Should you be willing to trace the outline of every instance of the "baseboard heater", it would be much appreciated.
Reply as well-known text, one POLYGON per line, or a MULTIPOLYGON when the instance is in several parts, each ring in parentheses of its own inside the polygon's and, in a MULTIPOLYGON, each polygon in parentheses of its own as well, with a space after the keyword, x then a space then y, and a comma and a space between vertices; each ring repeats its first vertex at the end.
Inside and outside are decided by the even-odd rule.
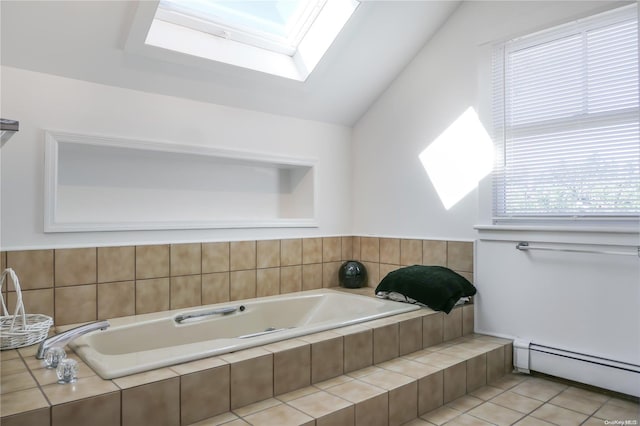
POLYGON ((529 374, 531 371, 538 372, 630 395, 640 398, 640 365, 623 362, 533 343, 529 341, 516 339, 513 344, 514 350, 514 366, 516 371, 529 374))

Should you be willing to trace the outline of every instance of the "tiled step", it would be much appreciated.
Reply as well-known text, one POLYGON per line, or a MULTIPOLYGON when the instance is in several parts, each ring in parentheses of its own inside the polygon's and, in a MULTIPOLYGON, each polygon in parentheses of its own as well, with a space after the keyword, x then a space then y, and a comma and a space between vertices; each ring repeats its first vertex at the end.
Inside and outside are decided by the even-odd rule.
POLYGON ((34 358, 35 346, 2 352, 3 371, 0 420, 3 425, 64 426, 95 424, 96 419, 104 419, 104 424, 174 426, 193 424, 208 419, 206 424, 230 423, 245 424, 245 419, 257 424, 337 424, 357 425, 394 424, 441 405, 511 370, 511 341, 473 334, 474 306, 466 305, 454 309, 448 314, 425 309, 245 350, 110 380, 103 380, 78 358, 80 373, 78 381, 72 387, 55 384, 55 373, 34 358), (9 379, 28 379, 28 384, 9 379))
MULTIPOLYGON (((181 378, 180 422, 183 426, 229 410, 233 411, 245 406, 310 386, 418 351, 470 333, 473 329, 473 304, 456 308, 448 315, 428 309, 423 309, 359 324, 296 338, 216 357, 220 364, 215 366, 208 360, 171 367, 181 378), (214 374, 214 368, 222 378, 213 383, 205 376, 214 374), (213 399, 208 394, 221 395, 213 399), (206 388, 205 392, 195 390, 206 388)), ((115 379, 115 383, 120 386, 120 379, 115 379)))
POLYGON ((274 396, 254 403, 234 408, 227 412, 192 424, 199 426, 226 425, 230 426, 245 425, 307 425, 328 426, 353 425, 357 426, 400 425, 499 379, 512 369, 510 357, 511 341, 473 334, 458 338, 399 356, 282 394, 274 392, 274 396))

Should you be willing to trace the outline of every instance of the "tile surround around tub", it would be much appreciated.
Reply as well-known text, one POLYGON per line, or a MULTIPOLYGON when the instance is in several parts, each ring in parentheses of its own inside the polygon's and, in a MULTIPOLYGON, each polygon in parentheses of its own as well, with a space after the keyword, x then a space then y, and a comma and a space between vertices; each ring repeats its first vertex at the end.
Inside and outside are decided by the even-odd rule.
MULTIPOLYGON (((5 266, 13 268, 20 280, 21 288, 24 290, 47 288, 53 287, 54 283, 54 250, 33 250, 29 251, 16 251, 3 253, 2 259, 4 260, 6 255, 6 261, 5 266)), ((12 281, 8 287, 9 291, 14 290, 12 281)))
POLYGON ((170 245, 150 245, 148 246, 136 246, 135 258, 136 270, 136 279, 169 277, 170 267, 170 245))
POLYGON ((172 244, 170 248, 170 276, 179 276, 201 274, 202 268, 202 248, 200 243, 192 243, 188 244, 172 244))
POLYGON ((136 280, 136 314, 148 313, 168 310, 170 305, 170 283, 169 278, 159 278, 155 279, 136 280))
POLYGON ((380 260, 379 258, 381 264, 389 264, 396 265, 400 264, 400 239, 392 238, 381 238, 380 241, 380 260))
POLYGON ((108 426, 120 423, 121 407, 121 402, 119 392, 113 392, 106 394, 93 397, 80 401, 75 401, 54 406, 51 411, 51 426, 63 426, 73 424, 77 425, 84 424, 90 424, 93 426, 108 426))
POLYGON ((311 348, 308 343, 298 339, 293 339, 266 345, 262 348, 273 353, 273 390, 275 395, 279 395, 311 385, 311 348))
POLYGON ((344 373, 344 360, 346 352, 344 345, 342 336, 332 331, 329 331, 300 337, 299 339, 310 344, 311 353, 311 360, 322 360, 322 362, 315 362, 311 364, 311 383, 313 384, 331 379, 344 373))
POLYGON ((342 243, 343 237, 324 237, 322 245, 322 262, 338 262, 343 259, 347 260, 350 256, 343 252, 342 243))
POLYGON ((79 248, 77 249, 56 249, 54 261, 54 282, 56 287, 97 283, 97 248, 79 248))
MULTIPOLYGON (((37 392, 26 392, 34 386, 24 390, 12 389, 2 396, 2 424, 38 426, 86 424, 90 418, 92 424, 188 424, 203 420, 198 425, 282 424, 328 426, 343 425, 430 425, 450 421, 454 424, 483 424, 489 421, 495 424, 548 424, 603 424, 603 420, 618 418, 635 419, 639 413, 637 403, 530 376, 507 374, 486 384, 471 377, 479 366, 477 376, 486 378, 486 370, 505 371, 509 363, 505 355, 513 346, 503 339, 470 334, 374 365, 318 383, 301 382, 291 385, 295 390, 286 394, 274 390, 273 395, 242 407, 231 409, 231 371, 245 363, 273 354, 273 381, 258 379, 258 383, 279 381, 275 358, 290 351, 307 350, 309 345, 334 340, 336 336, 346 337, 365 329, 375 330, 388 325, 375 321, 335 331, 309 335, 307 344, 300 338, 222 356, 192 362, 105 382, 95 375, 81 377, 77 388, 59 386, 52 382, 39 383, 40 388, 48 400, 45 407, 38 408, 37 392), (29 411, 21 411, 22 398, 30 401, 29 411), (464 391, 468 394, 455 398, 464 391), (220 387, 211 392, 213 385, 220 387)), ((32 373, 45 369, 32 364, 33 347, 1 353, 3 389, 8 375, 21 374, 28 365, 32 373)), ((400 314, 396 319, 400 330, 415 318, 416 313, 400 314)), ((262 372, 269 369, 266 365, 256 365, 253 371, 262 372)), ((423 319, 439 314, 422 311, 423 319)), ((91 371, 86 365, 81 370, 91 371)))
POLYGON ((238 271, 256 269, 256 241, 242 241, 238 242, 230 242, 230 271, 238 271))
POLYGON ((216 367, 183 375, 180 377, 180 389, 181 423, 186 425, 227 412, 230 410, 230 399, 229 390, 230 377, 229 366, 225 364, 216 367), (207 389, 207 392, 203 392, 202 389, 207 389))
POLYGON ((135 426, 144 424, 163 425, 176 425, 180 424, 180 377, 176 377, 168 379, 122 390, 122 405, 121 410, 122 420, 121 422, 122 426, 135 426))
POLYGON ((257 241, 256 252, 256 256, 257 268, 261 269, 264 268, 273 268, 280 267, 280 257, 281 245, 280 240, 263 240, 257 241))
POLYGON ((230 363, 230 406, 232 410, 241 407, 272 397, 274 380, 273 370, 274 366, 272 353, 260 348, 255 348, 224 355, 223 354, 220 358, 230 363))
POLYGON ((220 242, 216 243, 202 243, 202 273, 225 272, 230 270, 230 242, 220 242))
POLYGON ((400 264, 404 266, 408 266, 412 265, 421 264, 423 256, 422 255, 422 240, 413 240, 401 239, 400 260, 400 264))
POLYGON ((302 240, 302 263, 305 264, 321 263, 323 259, 323 251, 322 238, 306 238, 302 240))
MULTIPOLYGON (((339 286, 338 269, 345 260, 360 260, 367 267, 369 287, 375 287, 386 274, 403 266, 417 263, 447 266, 471 280, 473 276, 473 242, 348 236, 229 242, 170 244, 16 251, 0 252, 0 266, 13 268, 19 276, 27 313, 41 313, 52 316, 59 325, 217 303, 245 298, 267 296, 313 289, 339 286)), ((472 310, 444 326, 448 337, 460 335, 459 322, 466 332, 473 314, 472 310)), ((10 282, 2 291, 11 308, 15 305, 16 294, 10 282)), ((430 335, 428 326, 423 331, 423 337, 433 342, 441 341, 442 337, 430 335)))
POLYGON ((99 284, 97 285, 98 317, 99 320, 117 317, 135 315, 135 281, 126 281, 124 282, 114 282, 99 284))
POLYGON ((99 247, 97 250, 97 275, 98 283, 103 283, 129 281, 135 280, 135 246, 126 246, 124 247, 99 247))

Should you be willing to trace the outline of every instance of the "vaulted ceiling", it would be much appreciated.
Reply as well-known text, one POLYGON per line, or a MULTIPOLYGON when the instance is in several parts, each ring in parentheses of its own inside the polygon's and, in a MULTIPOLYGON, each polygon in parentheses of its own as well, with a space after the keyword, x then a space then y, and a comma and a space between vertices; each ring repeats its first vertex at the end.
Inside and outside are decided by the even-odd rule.
POLYGON ((270 113, 351 126, 360 118, 458 6, 459 1, 433 1, 363 0, 356 11, 315 70, 304 83, 215 62, 201 60, 175 61, 175 55, 142 55, 132 48, 132 35, 140 29, 139 8, 150 8, 150 1, 23 1, 1 0, 0 5, 0 61, 3 65, 115 86, 270 113))

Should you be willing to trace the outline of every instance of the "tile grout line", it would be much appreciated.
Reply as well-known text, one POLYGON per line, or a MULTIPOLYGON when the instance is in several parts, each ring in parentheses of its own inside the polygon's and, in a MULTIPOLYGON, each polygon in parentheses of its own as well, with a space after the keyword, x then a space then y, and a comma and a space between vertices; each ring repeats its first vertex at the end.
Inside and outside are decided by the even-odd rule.
POLYGON ((53 326, 57 325, 56 324, 56 308, 55 310, 56 304, 56 296, 57 292, 56 279, 55 280, 56 274, 56 249, 52 250, 52 272, 53 276, 52 276, 53 298, 53 326))
POLYGON ((99 311, 98 290, 98 258, 97 253, 98 249, 99 248, 95 247, 93 257, 94 255, 95 274, 94 279, 95 277, 95 316, 93 320, 93 321, 97 321, 99 317, 99 311))
POLYGON ((133 303, 133 307, 134 315, 138 314, 137 313, 137 279, 136 280, 137 274, 137 246, 133 246, 133 278, 134 286, 133 303))
POLYGON ((23 363, 24 366, 34 381, 38 389, 45 399, 49 406, 48 408, 50 413, 52 413, 53 404, 52 403, 49 398, 44 391, 43 387, 36 378, 32 371, 32 370, 28 365, 26 361, 21 353, 16 349, 16 351, 18 355, 23 363))

